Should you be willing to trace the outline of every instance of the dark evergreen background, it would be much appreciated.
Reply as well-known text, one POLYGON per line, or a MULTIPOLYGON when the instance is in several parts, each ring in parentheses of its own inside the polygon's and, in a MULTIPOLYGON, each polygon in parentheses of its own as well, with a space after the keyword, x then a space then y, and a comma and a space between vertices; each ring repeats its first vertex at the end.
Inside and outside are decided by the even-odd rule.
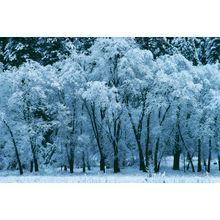
MULTIPOLYGON (((0 40, 0 61, 5 69, 15 66, 17 67, 29 59, 39 62, 42 65, 52 64, 60 59, 67 57, 69 55, 71 47, 74 46, 79 53, 84 52, 86 53, 88 49, 92 46, 96 38, 90 37, 62 37, 58 38, 46 37, 2 37, 0 40)), ((140 48, 147 49, 152 52, 155 58, 167 54, 171 55, 175 53, 179 53, 189 60, 193 62, 194 65, 205 64, 209 63, 211 64, 220 60, 220 38, 214 37, 175 37, 136 37, 135 39, 140 48)))

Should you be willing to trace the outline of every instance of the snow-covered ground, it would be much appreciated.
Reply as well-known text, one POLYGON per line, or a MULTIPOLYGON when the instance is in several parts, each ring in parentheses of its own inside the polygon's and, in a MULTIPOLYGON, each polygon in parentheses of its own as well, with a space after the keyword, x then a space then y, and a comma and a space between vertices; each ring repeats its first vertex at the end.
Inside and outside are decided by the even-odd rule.
POLYGON ((43 173, 42 171, 36 174, 26 173, 22 176, 19 176, 17 171, 13 172, 15 173, 0 172, 0 182, 3 183, 50 183, 216 183, 214 182, 220 183, 220 172, 216 170, 209 174, 205 172, 199 173, 193 173, 190 171, 185 172, 181 171, 174 171, 167 169, 167 170, 157 174, 153 174, 150 178, 149 174, 138 171, 137 168, 128 168, 120 170, 122 172, 118 174, 114 174, 112 170, 107 170, 106 174, 99 172, 97 168, 84 174, 83 174, 81 169, 76 169, 74 175, 60 170, 55 172, 50 170, 45 170, 43 173))
MULTIPOLYGON (((201 173, 195 172, 194 173, 190 170, 184 172, 183 166, 183 162, 181 160, 180 169, 181 170, 177 171, 172 170, 173 157, 167 157, 162 160, 161 166, 161 172, 156 174, 152 172, 152 174, 146 173, 139 171, 138 167, 132 167, 122 168, 120 173, 116 174, 113 173, 113 169, 107 169, 105 173, 101 172, 98 167, 93 167, 90 171, 86 170, 86 173, 83 173, 81 168, 75 168, 73 174, 70 174, 69 171, 64 171, 59 168, 55 169, 49 168, 41 168, 39 173, 31 173, 27 171, 24 172, 24 175, 20 176, 18 170, 12 171, 0 171, 0 183, 65 183, 220 183, 220 172, 216 163, 212 162, 211 173, 208 173, 204 171, 200 172, 201 173)), ((197 169, 196 164, 196 158, 194 162, 195 170, 197 169)))

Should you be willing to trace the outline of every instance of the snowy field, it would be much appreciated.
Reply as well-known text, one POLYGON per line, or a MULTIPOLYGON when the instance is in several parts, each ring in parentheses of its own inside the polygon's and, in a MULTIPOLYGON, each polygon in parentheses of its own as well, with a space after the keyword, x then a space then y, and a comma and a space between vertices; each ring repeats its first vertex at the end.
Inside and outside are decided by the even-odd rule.
MULTIPOLYGON (((189 170, 185 172, 183 170, 183 164, 181 160, 181 164, 180 171, 176 171, 172 170, 172 157, 168 157, 162 161, 161 172, 156 174, 152 173, 151 177, 148 173, 144 173, 138 170, 138 167, 134 167, 122 168, 120 173, 114 174, 112 169, 107 169, 105 174, 100 171, 98 167, 94 168, 94 166, 89 172, 87 169, 86 173, 82 173, 82 169, 75 168, 73 174, 71 174, 67 171, 63 171, 59 168, 55 169, 40 169, 40 172, 36 173, 32 173, 25 171, 23 177, 19 175, 17 170, 13 171, 0 171, 0 183, 220 183, 220 172, 217 164, 212 163, 211 174, 204 171, 199 173, 189 170)), ((196 165, 196 160, 194 162, 196 165)), ((195 169, 197 168, 195 165, 195 169)))
POLYGON ((37 174, 33 174, 27 173, 20 177, 15 171, 14 173, 0 172, 0 182, 3 183, 220 183, 220 173, 216 170, 209 174, 205 172, 199 173, 193 173, 190 171, 185 172, 181 171, 176 171, 168 170, 157 174, 153 174, 150 177, 149 174, 140 172, 135 168, 129 168, 125 169, 122 169, 120 174, 114 174, 112 170, 107 170, 106 174, 100 172, 96 169, 83 174, 81 169, 75 171, 74 175, 66 172, 57 171, 56 175, 53 174, 56 172, 48 171, 40 172, 37 174))

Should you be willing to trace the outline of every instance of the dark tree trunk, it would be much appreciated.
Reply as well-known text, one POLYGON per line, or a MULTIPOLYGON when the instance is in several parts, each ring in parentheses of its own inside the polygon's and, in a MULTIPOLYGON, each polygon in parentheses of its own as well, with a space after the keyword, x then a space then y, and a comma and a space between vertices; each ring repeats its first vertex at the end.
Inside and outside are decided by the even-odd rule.
MULTIPOLYGON (((154 171, 155 173, 159 172, 160 168, 160 162, 162 158, 161 158, 159 162, 158 157, 159 150, 160 140, 160 136, 158 136, 155 148, 154 157, 154 171)), ((159 109, 158 115, 159 123, 160 128, 163 124, 165 120, 167 114, 171 106, 170 103, 167 108, 166 108, 164 113, 162 117, 161 110, 161 106, 159 109)))
POLYGON ((144 159, 143 153, 140 140, 137 136, 136 139, 136 141, 138 146, 139 160, 139 170, 140 170, 144 172, 146 172, 146 169, 144 159))
POLYGON ((83 173, 87 172, 86 171, 86 165, 85 160, 85 156, 84 151, 82 155, 82 159, 83 173))
POLYGON ((114 156, 114 173, 116 173, 120 172, 119 164, 118 151, 118 147, 116 141, 113 141, 114 156))
POLYGON ((35 156, 34 158, 34 162, 35 172, 38 172, 39 171, 38 162, 35 156))
POLYGON ((187 167, 186 169, 189 170, 190 163, 187 157, 188 162, 187 167))
POLYGON ((141 116, 139 120, 137 128, 136 127, 131 114, 129 110, 128 112, 128 116, 129 116, 132 127, 132 129, 134 133, 136 142, 138 147, 139 159, 139 169, 143 171, 144 172, 146 172, 146 168, 145 164, 144 157, 141 144, 141 140, 142 126, 143 120, 145 113, 145 100, 143 103, 142 109, 141 116))
POLYGON ((188 151, 187 156, 189 162, 187 167, 187 171, 189 169, 189 165, 191 165, 192 171, 193 172, 195 172, 194 163, 193 165, 192 157, 191 157, 189 152, 188 151))
POLYGON ((66 151, 69 165, 70 173, 73 173, 74 171, 74 156, 75 158, 74 150, 75 150, 73 145, 71 143, 68 150, 68 146, 66 143, 66 151))
POLYGON ((154 155, 154 171, 155 173, 159 172, 158 159, 158 154, 159 148, 160 138, 158 138, 156 144, 154 155))
POLYGON ((87 160, 87 168, 90 172, 91 168, 90 163, 88 158, 87 160))
POLYGON ((143 151, 142 150, 140 141, 138 139, 137 143, 138 141, 137 145, 138 143, 139 157, 139 162, 140 160, 139 168, 141 171, 146 172, 146 169, 144 160, 143 151))
POLYGON ((183 165, 184 169, 184 173, 186 170, 186 166, 185 153, 184 154, 184 159, 183 163, 185 163, 183 165))
POLYGON ((178 132, 176 132, 176 138, 174 150, 174 155, 173 166, 173 170, 179 170, 180 168, 180 152, 181 154, 180 145, 180 138, 178 132))
POLYGON ((211 138, 209 138, 209 149, 208 162, 207 172, 210 172, 211 168, 211 138))
POLYGON ((195 173, 195 170, 193 162, 189 152, 187 152, 187 158, 188 162, 187 166, 187 170, 189 170, 190 165, 193 173, 194 171, 195 173))
POLYGON ((70 158, 69 162, 70 168, 70 173, 73 173, 74 171, 74 156, 75 156, 74 154, 74 150, 71 145, 70 152, 70 158))
POLYGON ((7 128, 10 134, 14 148, 15 149, 15 153, 19 169, 20 176, 21 175, 23 174, 23 170, 19 154, 17 146, 15 141, 14 136, 10 127, 4 119, 3 122, 7 128))
POLYGON ((195 171, 191 155, 190 154, 189 150, 186 145, 182 135, 181 132, 180 125, 178 122, 177 126, 179 131, 179 136, 182 142, 184 147, 185 147, 185 149, 187 152, 187 158, 188 162, 187 167, 187 171, 189 169, 189 165, 191 165, 192 171, 192 172, 196 172, 195 171))
POLYGON ((150 118, 151 114, 149 112, 147 119, 147 135, 146 140, 145 153, 146 167, 147 172, 149 169, 149 150, 150 136, 150 118))
MULTIPOLYGON (((101 142, 101 135, 99 130, 101 130, 98 127, 95 111, 95 106, 91 106, 91 109, 89 109, 88 105, 85 103, 86 108, 89 115, 89 116, 91 123, 93 131, 97 144, 100 155, 100 171, 106 172, 105 171, 105 157, 103 148, 101 142)), ((102 117, 104 117, 103 115, 102 117)))
POLYGON ((180 168, 180 151, 179 150, 175 150, 174 154, 173 169, 174 170, 179 170, 180 168))
POLYGON ((73 160, 71 160, 69 161, 70 173, 73 173, 74 171, 74 165, 73 160))
POLYGON ((220 156, 218 156, 218 168, 220 172, 220 156))
POLYGON ((201 172, 202 168, 201 161, 201 141, 199 138, 198 143, 198 161, 197 172, 201 172))
POLYGON ((114 160, 114 173, 116 173, 120 172, 119 164, 119 160, 117 156, 114 160))
POLYGON ((31 160, 30 165, 30 171, 32 174, 33 170, 33 160, 31 160))
POLYGON ((101 155, 100 162, 100 171, 103 171, 105 174, 106 170, 105 159, 103 155, 101 155))
POLYGON ((181 151, 180 146, 180 136, 178 128, 180 127, 180 106, 177 107, 176 117, 177 115, 176 126, 176 132, 175 141, 174 150, 173 154, 174 154, 173 166, 173 170, 179 170, 180 168, 180 155, 181 151))
POLYGON ((31 143, 31 149, 33 157, 33 160, 35 172, 38 172, 39 171, 37 158, 36 157, 36 150, 32 140, 30 141, 31 143))

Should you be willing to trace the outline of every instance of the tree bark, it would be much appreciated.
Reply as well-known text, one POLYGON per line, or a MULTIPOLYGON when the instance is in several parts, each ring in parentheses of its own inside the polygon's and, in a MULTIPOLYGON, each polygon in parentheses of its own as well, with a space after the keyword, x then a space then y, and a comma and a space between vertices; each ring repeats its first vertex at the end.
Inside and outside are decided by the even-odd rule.
POLYGON ((71 160, 69 161, 70 173, 72 174, 74 171, 74 165, 73 160, 71 160))
POLYGON ((179 135, 185 149, 187 153, 187 158, 189 162, 187 166, 187 171, 189 169, 189 165, 191 165, 192 171, 192 172, 196 172, 195 171, 191 155, 190 156, 190 152, 187 146, 186 145, 181 132, 180 125, 178 124, 179 135))
POLYGON ((93 131, 97 144, 100 155, 100 171, 103 171, 105 174, 105 156, 103 150, 102 144, 101 143, 101 139, 97 123, 96 119, 95 110, 95 106, 91 106, 91 107, 90 109, 85 101, 85 105, 89 116, 93 131))
POLYGON ((150 135, 150 121, 151 113, 149 113, 147 119, 147 133, 146 140, 145 153, 146 169, 148 172, 149 168, 149 151, 150 135))
POLYGON ((85 160, 85 156, 84 151, 82 155, 82 159, 83 173, 87 172, 86 171, 86 165, 85 160))
POLYGON ((220 172, 220 156, 218 156, 218 168, 220 172))
POLYGON ((174 154, 173 166, 173 170, 179 170, 180 168, 180 155, 181 151, 180 146, 180 136, 178 128, 180 127, 180 106, 177 107, 176 118, 177 116, 176 123, 176 132, 175 141, 173 154, 174 154))
POLYGON ((180 139, 179 134, 180 133, 176 132, 176 136, 175 140, 176 138, 175 142, 174 153, 173 151, 174 155, 173 166, 173 170, 179 170, 180 168, 180 151, 181 153, 180 146, 180 139))
POLYGON ((158 136, 157 140, 154 154, 154 171, 155 173, 159 172, 159 168, 160 170, 158 163, 158 157, 159 147, 160 139, 158 136))
POLYGON ((74 171, 74 158, 75 156, 74 149, 75 151, 74 146, 69 145, 69 149, 68 150, 68 146, 66 143, 65 147, 66 145, 66 151, 69 165, 70 171, 70 173, 73 173, 74 171))
MULTIPOLYGON (((154 171, 155 173, 159 172, 160 168, 160 162, 162 158, 161 157, 160 161, 158 161, 158 157, 160 142, 160 133, 157 138, 155 149, 154 156, 154 171)), ((159 109, 158 116, 159 124, 160 128, 163 124, 165 120, 167 114, 171 106, 171 104, 169 104, 165 110, 164 114, 162 116, 161 111, 161 106, 159 109)))
POLYGON ((35 172, 38 172, 39 170, 38 163, 36 155, 36 150, 32 140, 30 140, 31 144, 30 142, 31 146, 31 149, 33 157, 33 160, 35 172))
POLYGON ((209 150, 208 159, 208 163, 207 172, 210 172, 211 170, 211 136, 209 139, 209 150))
POLYGON ((191 164, 192 172, 195 172, 194 164, 193 163, 192 158, 189 152, 187 152, 187 157, 188 161, 187 170, 189 170, 189 167, 191 164))
POLYGON ((30 165, 30 171, 32 174, 33 170, 33 160, 31 160, 30 165))
POLYGON ((105 159, 103 156, 101 156, 100 161, 100 171, 103 171, 105 173, 106 172, 105 159))
POLYGON ((4 119, 3 122, 7 128, 10 134, 12 141, 15 151, 15 153, 19 169, 20 176, 21 175, 23 174, 23 170, 19 154, 18 150, 14 137, 13 133, 10 127, 4 119))
POLYGON ((86 149, 86 155, 87 169, 90 170, 91 170, 91 168, 90 164, 88 151, 86 149))
POLYGON ((114 173, 116 173, 120 172, 119 164, 118 147, 116 141, 113 141, 114 155, 114 173))
POLYGON ((143 171, 144 172, 146 172, 146 168, 144 158, 144 156, 141 144, 141 139, 142 131, 143 121, 145 114, 146 96, 144 96, 145 98, 143 100, 142 109, 139 121, 138 122, 137 129, 136 127, 132 117, 131 112, 130 113, 128 106, 128 102, 127 105, 128 115, 132 126, 132 130, 133 130, 136 142, 138 147, 139 159, 139 169, 143 171))
POLYGON ((114 160, 114 173, 116 173, 120 172, 119 164, 119 160, 118 157, 115 157, 114 160))
POLYGON ((137 141, 137 142, 139 154, 139 158, 140 162, 139 165, 139 169, 144 172, 146 172, 146 169, 144 159, 143 152, 141 146, 140 140, 137 141))
MULTIPOLYGON (((132 125, 132 127, 135 137, 136 142, 138 147, 139 159, 139 169, 143 171, 144 172, 146 172, 146 168, 144 160, 143 152, 142 150, 140 136, 141 138, 141 130, 139 129, 138 128, 139 132, 137 130, 134 123, 130 112, 128 112, 129 117, 132 125)), ((139 124, 141 123, 143 122, 139 122, 139 124)), ((141 127, 140 125, 139 127, 141 127)))
POLYGON ((197 172, 201 172, 202 168, 201 161, 201 141, 199 138, 198 143, 198 161, 197 172))

